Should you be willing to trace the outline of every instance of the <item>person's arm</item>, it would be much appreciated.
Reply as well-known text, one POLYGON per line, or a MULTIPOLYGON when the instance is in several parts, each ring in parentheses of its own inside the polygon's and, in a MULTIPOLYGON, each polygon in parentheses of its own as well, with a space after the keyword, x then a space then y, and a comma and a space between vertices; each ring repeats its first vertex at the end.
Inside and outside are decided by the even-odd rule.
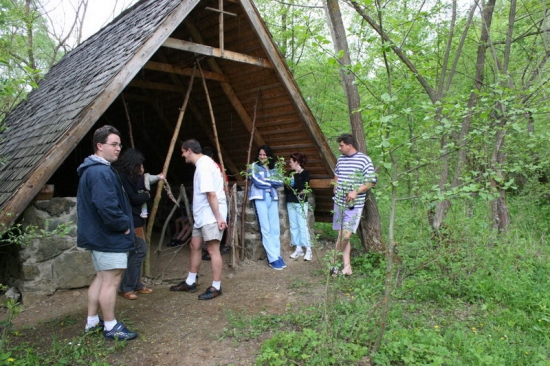
POLYGON ((271 187, 270 183, 265 181, 265 178, 263 177, 259 174, 259 170, 260 168, 255 164, 253 164, 249 172, 251 181, 257 188, 263 189, 267 189, 271 187))
POLYGON ((214 215, 217 221, 218 226, 219 230, 223 230, 227 228, 227 222, 226 224, 225 218, 222 218, 219 211, 219 205, 216 193, 214 192, 207 192, 206 195, 211 208, 214 215))
POLYGON ((355 200, 356 198, 359 194, 367 192, 370 188, 374 186, 375 184, 371 182, 367 182, 359 186, 356 191, 356 189, 351 190, 348 194, 345 200, 349 202, 355 200))

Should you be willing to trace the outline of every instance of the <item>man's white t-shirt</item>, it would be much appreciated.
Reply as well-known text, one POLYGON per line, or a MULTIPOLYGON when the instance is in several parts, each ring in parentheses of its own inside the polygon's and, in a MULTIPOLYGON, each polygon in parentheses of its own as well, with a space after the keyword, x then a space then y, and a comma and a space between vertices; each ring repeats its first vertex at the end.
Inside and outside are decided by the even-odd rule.
POLYGON ((195 164, 196 169, 194 175, 193 209, 194 227, 199 228, 205 225, 217 222, 206 195, 209 192, 215 192, 217 197, 220 215, 225 220, 227 216, 227 202, 224 190, 224 184, 222 175, 218 166, 210 157, 203 155, 195 164))

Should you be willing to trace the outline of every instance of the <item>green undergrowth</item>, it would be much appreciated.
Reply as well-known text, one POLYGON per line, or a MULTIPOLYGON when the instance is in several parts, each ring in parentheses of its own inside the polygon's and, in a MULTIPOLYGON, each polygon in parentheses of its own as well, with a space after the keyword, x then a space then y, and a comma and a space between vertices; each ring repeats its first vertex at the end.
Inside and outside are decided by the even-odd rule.
POLYGON ((550 276, 550 256, 546 234, 550 213, 546 206, 536 207, 516 196, 509 201, 512 223, 510 233, 498 236, 488 227, 486 207, 453 207, 439 237, 433 237, 420 210, 400 206, 402 221, 396 221, 396 239, 398 258, 391 275, 391 292, 386 313, 383 306, 383 294, 386 275, 386 261, 385 257, 369 254, 355 255, 353 259, 354 275, 350 278, 329 278, 319 275, 319 285, 326 286, 327 294, 322 304, 301 308, 290 308, 282 315, 265 314, 252 317, 242 314, 228 313, 230 324, 223 334, 241 341, 257 337, 263 341, 256 361, 257 365, 332 365, 355 364, 392 365, 550 365, 550 292, 548 288, 550 276), (375 346, 382 332, 383 336, 377 350, 375 346))
MULTIPOLYGON (((9 336, 5 341, 4 350, 0 352, 0 365, 36 366, 49 365, 61 366, 64 365, 76 365, 107 366, 111 365, 106 360, 109 355, 119 351, 126 346, 126 343, 121 341, 108 341, 104 339, 100 332, 85 334, 68 339, 57 339, 53 334, 43 341, 44 346, 37 346, 37 341, 25 341, 27 337, 33 338, 33 328, 23 328, 18 330, 12 329, 9 336)), ((72 324, 75 321, 70 318, 64 318, 48 322, 53 327, 61 327, 72 324)))

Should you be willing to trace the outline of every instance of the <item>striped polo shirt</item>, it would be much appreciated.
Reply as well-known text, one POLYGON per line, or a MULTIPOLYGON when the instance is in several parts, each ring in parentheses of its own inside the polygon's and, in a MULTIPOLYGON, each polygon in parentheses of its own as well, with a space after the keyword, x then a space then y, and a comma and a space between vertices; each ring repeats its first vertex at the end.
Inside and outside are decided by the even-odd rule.
MULTIPOLYGON (((337 205, 342 206, 346 206, 345 198, 349 192, 368 182, 376 183, 376 177, 373 163, 368 156, 360 152, 357 152, 350 156, 342 155, 339 157, 336 165, 335 172, 337 180, 336 190, 334 200, 337 205)), ((358 195, 354 204, 355 207, 363 207, 366 199, 366 192, 358 195)))

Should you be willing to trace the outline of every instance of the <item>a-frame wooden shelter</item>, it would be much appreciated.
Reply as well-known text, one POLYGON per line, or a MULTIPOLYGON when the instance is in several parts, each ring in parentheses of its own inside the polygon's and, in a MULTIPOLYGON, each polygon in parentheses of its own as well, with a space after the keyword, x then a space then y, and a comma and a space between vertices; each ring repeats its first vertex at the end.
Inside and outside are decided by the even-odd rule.
MULTIPOLYGON (((260 145, 269 144, 276 154, 286 158, 294 152, 306 153, 309 158, 308 168, 312 175, 312 183, 317 199, 315 214, 317 221, 329 221, 332 208, 332 181, 335 158, 259 14, 251 0, 142 0, 68 54, 52 68, 36 89, 5 120, 6 130, 1 134, 0 155, 4 161, 0 168, 0 222, 9 223, 16 219, 46 183, 55 184, 56 196, 75 196, 78 182, 76 168, 92 150, 91 135, 98 126, 110 124, 122 131, 123 145, 130 146, 125 100, 130 117, 135 144, 146 156, 146 169, 153 174, 161 171, 183 99, 194 71, 193 67, 200 61, 212 103, 225 167, 232 180, 243 181, 239 172, 245 170, 253 117, 256 110, 252 157, 260 145)), ((179 136, 181 140, 194 137, 204 145, 215 146, 208 104, 200 73, 195 71, 194 84, 179 136)), ((189 167, 182 161, 178 145, 175 150, 168 176, 172 184, 190 180, 189 167)))

